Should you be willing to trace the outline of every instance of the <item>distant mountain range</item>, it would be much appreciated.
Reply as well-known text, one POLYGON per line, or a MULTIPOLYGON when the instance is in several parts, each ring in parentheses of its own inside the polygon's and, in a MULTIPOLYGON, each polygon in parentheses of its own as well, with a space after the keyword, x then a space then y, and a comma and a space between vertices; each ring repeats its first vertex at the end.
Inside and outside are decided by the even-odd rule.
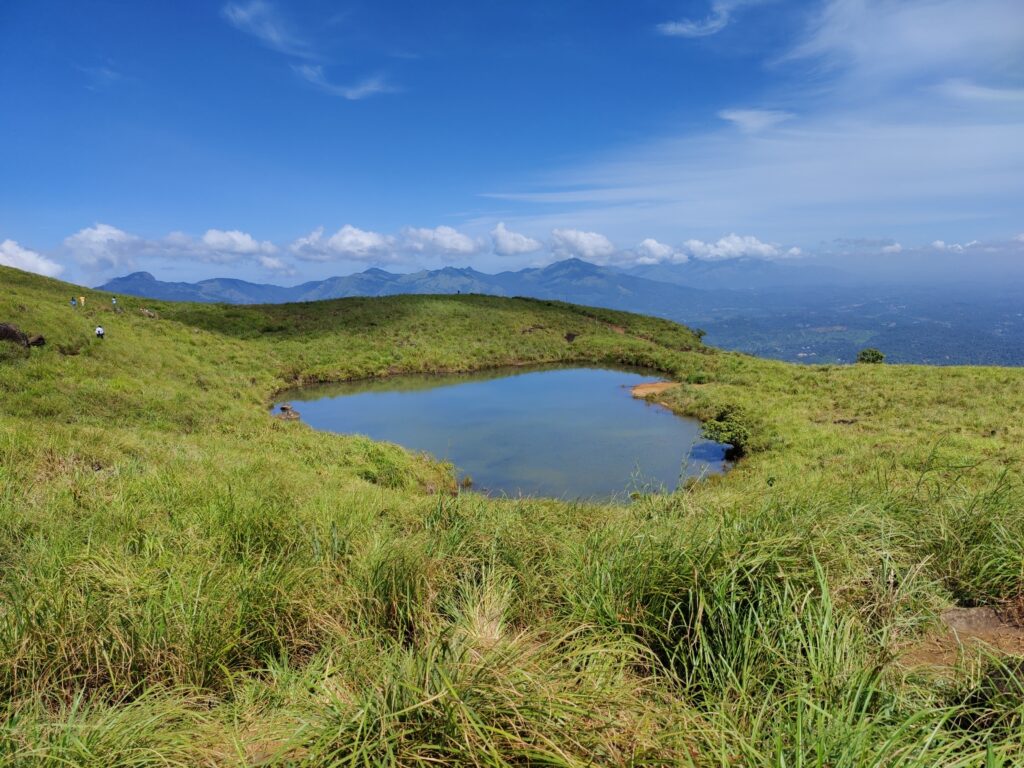
POLYGON ((248 304, 298 302, 357 296, 380 296, 404 293, 423 294, 470 293, 541 298, 630 311, 668 318, 706 331, 708 344, 764 356, 798 362, 851 362, 862 347, 877 346, 895 363, 1024 365, 1024 284, 1007 282, 933 284, 881 282, 853 276, 831 266, 800 261, 773 261, 745 258, 640 266, 624 269, 600 266, 572 258, 543 267, 489 274, 469 268, 450 267, 401 275, 378 269, 287 287, 219 277, 194 283, 161 281, 142 271, 111 280, 99 288, 112 292, 165 300, 248 304))
POLYGON ((446 268, 399 275, 375 268, 359 273, 286 287, 225 278, 216 278, 193 283, 159 281, 144 271, 113 279, 99 288, 107 291, 164 300, 250 304, 297 302, 357 296, 380 296, 404 293, 421 294, 476 293, 503 296, 525 296, 634 311, 663 316, 677 316, 683 307, 690 312, 740 302, 740 295, 724 290, 706 291, 677 282, 661 281, 595 265, 578 259, 568 259, 543 267, 489 274, 470 268, 446 268))
POLYGON ((374 268, 358 273, 286 287, 227 278, 216 278, 193 283, 160 281, 143 271, 116 278, 99 287, 104 290, 165 300, 236 303, 284 303, 356 296, 377 296, 401 293, 479 293, 508 296, 516 295, 563 299, 579 303, 606 304, 610 301, 626 302, 634 309, 638 302, 651 301, 657 306, 666 301, 690 300, 702 303, 706 297, 692 291, 680 292, 668 286, 720 293, 841 283, 846 276, 838 269, 819 265, 793 264, 749 258, 693 260, 680 264, 641 265, 628 269, 602 267, 577 259, 568 259, 543 267, 489 274, 470 268, 445 267, 441 269, 400 274, 374 268))

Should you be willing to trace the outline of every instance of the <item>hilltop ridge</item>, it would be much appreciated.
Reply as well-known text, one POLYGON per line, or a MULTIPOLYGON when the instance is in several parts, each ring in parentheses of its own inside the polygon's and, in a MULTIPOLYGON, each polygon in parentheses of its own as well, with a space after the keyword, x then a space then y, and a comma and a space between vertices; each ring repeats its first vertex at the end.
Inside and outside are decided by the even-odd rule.
POLYGON ((568 259, 541 267, 489 274, 470 268, 447 267, 410 273, 393 273, 377 268, 287 287, 216 278, 195 283, 166 283, 136 273, 105 283, 105 290, 168 300, 246 304, 310 301, 341 297, 410 294, 470 293, 550 299, 653 315, 705 330, 709 342, 719 347, 782 360, 811 363, 853 362, 862 347, 881 348, 891 361, 942 365, 959 364, 1024 365, 1024 316, 1019 311, 1024 292, 1020 282, 936 284, 924 287, 855 277, 825 264, 731 258, 622 268, 596 265, 579 259, 568 259))

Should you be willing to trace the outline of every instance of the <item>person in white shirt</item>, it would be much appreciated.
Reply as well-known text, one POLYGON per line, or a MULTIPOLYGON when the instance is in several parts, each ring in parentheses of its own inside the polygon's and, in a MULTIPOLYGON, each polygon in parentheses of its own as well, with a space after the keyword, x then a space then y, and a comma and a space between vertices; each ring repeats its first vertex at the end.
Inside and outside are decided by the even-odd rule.
POLYGON ((101 339, 105 339, 105 332, 103 326, 97 326, 95 330, 95 334, 97 338, 101 339))

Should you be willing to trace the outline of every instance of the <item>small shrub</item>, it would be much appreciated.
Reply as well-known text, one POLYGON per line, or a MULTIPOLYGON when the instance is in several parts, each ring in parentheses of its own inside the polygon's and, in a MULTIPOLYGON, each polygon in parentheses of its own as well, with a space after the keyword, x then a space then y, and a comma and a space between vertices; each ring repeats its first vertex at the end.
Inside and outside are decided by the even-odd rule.
POLYGON ((885 358, 884 354, 876 348, 865 348, 858 353, 857 360, 858 363, 873 364, 879 364, 884 362, 885 358))
POLYGON ((750 442, 751 433, 746 421, 745 413, 737 406, 728 405, 720 409, 714 417, 705 421, 702 429, 704 437, 710 440, 731 445, 732 449, 730 453, 732 457, 738 457, 744 454, 750 442))

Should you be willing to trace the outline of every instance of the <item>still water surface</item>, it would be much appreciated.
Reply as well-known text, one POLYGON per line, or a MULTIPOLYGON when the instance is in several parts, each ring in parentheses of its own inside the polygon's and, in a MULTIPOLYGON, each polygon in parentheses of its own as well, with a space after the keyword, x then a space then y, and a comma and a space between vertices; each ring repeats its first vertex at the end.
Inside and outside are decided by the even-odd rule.
POLYGON ((301 414, 301 418, 314 428, 341 433, 358 433, 452 461, 461 476, 471 476, 474 489, 494 495, 603 499, 623 496, 634 490, 673 490, 683 478, 724 471, 726 446, 701 439, 699 421, 678 417, 663 407, 632 398, 630 387, 657 378, 634 370, 598 368, 551 368, 543 369, 500 369, 481 373, 438 376, 407 376, 304 388, 283 395, 301 414))

